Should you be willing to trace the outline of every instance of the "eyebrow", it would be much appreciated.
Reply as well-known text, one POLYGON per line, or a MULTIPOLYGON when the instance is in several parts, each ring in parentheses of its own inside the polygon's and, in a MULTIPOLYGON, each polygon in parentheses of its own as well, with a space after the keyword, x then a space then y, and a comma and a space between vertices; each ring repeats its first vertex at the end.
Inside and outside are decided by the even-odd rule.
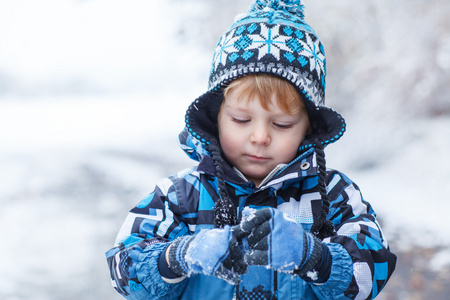
MULTIPOLYGON (((273 114, 272 115, 271 117, 276 118, 296 118, 301 117, 301 113, 299 114, 291 114, 283 111, 279 112, 267 111, 273 114)), ((241 109, 233 107, 231 107, 231 109, 230 113, 236 112, 249 113, 250 113, 248 109, 243 108, 241 109)))
POLYGON ((230 103, 225 102, 223 106, 223 108, 227 108, 237 110, 244 111, 248 111, 248 108, 244 106, 234 105, 228 104, 230 103))

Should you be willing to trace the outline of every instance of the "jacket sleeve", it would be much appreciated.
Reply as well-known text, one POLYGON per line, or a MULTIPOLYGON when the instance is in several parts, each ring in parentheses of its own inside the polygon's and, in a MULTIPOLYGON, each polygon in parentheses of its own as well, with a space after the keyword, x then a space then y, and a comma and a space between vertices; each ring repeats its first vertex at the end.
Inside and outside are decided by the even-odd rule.
POLYGON ((184 276, 169 283, 162 278, 158 268, 159 256, 164 251, 171 241, 180 236, 190 234, 189 228, 186 224, 180 210, 177 193, 174 182, 180 178, 174 177, 169 177, 158 182, 154 191, 145 198, 135 207, 129 213, 116 239, 115 247, 108 251, 106 255, 113 287, 127 299, 137 300, 142 299, 176 299, 181 294, 185 284, 184 276))
POLYGON ((332 264, 330 276, 327 282, 323 285, 313 286, 315 292, 321 299, 373 299, 378 295, 394 271, 396 263, 396 257, 390 250, 387 242, 376 219, 376 215, 370 204, 364 200, 357 185, 340 172, 329 170, 327 178, 327 189, 328 197, 331 202, 328 217, 336 227, 337 235, 323 240, 331 250, 332 264))

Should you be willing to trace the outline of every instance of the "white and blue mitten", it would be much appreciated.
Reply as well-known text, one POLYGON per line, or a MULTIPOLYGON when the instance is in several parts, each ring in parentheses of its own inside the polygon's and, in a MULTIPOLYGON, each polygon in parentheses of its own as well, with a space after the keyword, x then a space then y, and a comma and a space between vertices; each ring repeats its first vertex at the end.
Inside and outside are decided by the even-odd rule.
POLYGON ((245 249, 245 261, 250 265, 254 265, 265 266, 277 270, 285 272, 294 272, 302 277, 314 268, 320 260, 322 256, 322 246, 321 241, 311 234, 306 232, 301 225, 294 220, 287 217, 279 210, 272 208, 263 208, 252 213, 245 217, 241 223, 233 227, 233 231, 239 240, 242 239, 245 249))
POLYGON ((244 274, 247 270, 247 265, 244 260, 243 255, 235 236, 232 231, 230 226, 226 226, 221 229, 217 228, 209 230, 201 230, 197 235, 183 236, 173 241, 169 249, 168 257, 169 263, 169 267, 175 274, 189 276, 192 274, 201 274, 213 276, 220 278, 234 285, 240 282, 240 275, 244 274))

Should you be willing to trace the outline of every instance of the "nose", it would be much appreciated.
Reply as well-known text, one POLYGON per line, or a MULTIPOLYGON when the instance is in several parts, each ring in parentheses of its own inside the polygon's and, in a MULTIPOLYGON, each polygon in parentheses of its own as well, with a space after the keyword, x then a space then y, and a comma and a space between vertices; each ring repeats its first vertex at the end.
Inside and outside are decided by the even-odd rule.
POLYGON ((254 126, 251 133, 250 140, 252 144, 261 145, 266 145, 270 144, 271 139, 269 129, 265 126, 257 125, 259 126, 254 126))

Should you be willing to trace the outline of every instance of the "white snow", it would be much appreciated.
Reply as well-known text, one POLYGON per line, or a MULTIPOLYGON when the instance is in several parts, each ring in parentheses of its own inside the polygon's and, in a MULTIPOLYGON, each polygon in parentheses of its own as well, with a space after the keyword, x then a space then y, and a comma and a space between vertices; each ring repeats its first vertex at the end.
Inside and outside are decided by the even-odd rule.
POLYGON ((319 280, 318 279, 318 272, 314 270, 313 271, 309 271, 306 273, 307 277, 308 277, 313 281, 319 280))
POLYGON ((247 206, 246 208, 245 206, 242 212, 242 219, 245 220, 249 221, 255 218, 255 213, 257 210, 253 208, 247 206))
MULTIPOLYGON (((111 287, 104 252, 113 246, 115 237, 128 211, 152 190, 157 180, 193 164, 177 146, 177 135, 182 128, 187 105, 205 90, 212 48, 204 49, 209 40, 196 40, 189 29, 201 32, 202 27, 187 17, 191 11, 193 18, 204 17, 208 4, 172 2, 160 0, 127 2, 104 0, 52 0, 38 1, 22 0, 0 2, 0 147, 0 236, 2 240, 0 259, 0 299, 122 299, 111 287), (180 43, 174 37, 185 37, 180 43), (184 24, 181 31, 178 21, 184 24)), ((341 170, 359 185, 365 198, 375 209, 388 240, 395 241, 396 247, 440 246, 444 248, 431 262, 433 269, 450 264, 448 249, 450 242, 448 213, 450 209, 450 118, 448 114, 434 117, 417 117, 412 110, 403 111, 409 103, 418 112, 437 81, 424 81, 408 103, 397 103, 391 98, 408 91, 420 60, 401 56, 393 50, 382 61, 399 60, 397 67, 382 74, 373 72, 388 65, 370 61, 370 56, 372 46, 382 47, 386 44, 402 50, 400 41, 388 36, 360 39, 357 45, 341 45, 355 48, 355 61, 340 65, 335 59, 335 68, 328 70, 330 103, 345 112, 348 130, 341 141, 327 147, 327 166, 341 170), (336 95, 341 89, 345 97, 354 93, 356 99, 345 104, 336 95), (349 72, 350 76, 341 82, 332 77, 333 72, 349 72), (375 88, 357 82, 365 76, 371 77, 375 88), (373 65, 362 69, 365 59, 373 65)), ((446 36, 438 46, 436 59, 444 79, 449 65, 448 52, 450 37, 446 36)), ((347 24, 361 23, 354 40, 373 30, 370 20, 379 20, 388 13, 379 9, 380 16, 354 20, 348 18, 347 24)), ((218 25, 210 31, 222 33, 233 17, 208 23, 218 25)), ((343 7, 358 7, 358 1, 341 1, 343 7)), ((248 3, 230 8, 234 13, 246 10, 248 3)), ((329 1, 317 1, 318 8, 329 5, 329 1)), ((333 18, 323 18, 326 29, 333 18)), ((346 32, 352 28, 343 26, 335 29, 346 32)), ((439 105, 448 103, 448 94, 442 100, 439 105)), ((394 29, 402 28, 400 18, 394 29)), ((330 39, 330 48, 338 46, 330 39)), ((404 34, 405 44, 411 41, 404 34)))
POLYGON ((213 275, 218 265, 218 261, 228 251, 228 243, 230 239, 230 227, 228 226, 222 229, 203 230, 199 232, 191 243, 190 243, 186 253, 185 260, 190 267, 190 271, 194 270, 198 273, 202 273, 206 275, 213 275))

